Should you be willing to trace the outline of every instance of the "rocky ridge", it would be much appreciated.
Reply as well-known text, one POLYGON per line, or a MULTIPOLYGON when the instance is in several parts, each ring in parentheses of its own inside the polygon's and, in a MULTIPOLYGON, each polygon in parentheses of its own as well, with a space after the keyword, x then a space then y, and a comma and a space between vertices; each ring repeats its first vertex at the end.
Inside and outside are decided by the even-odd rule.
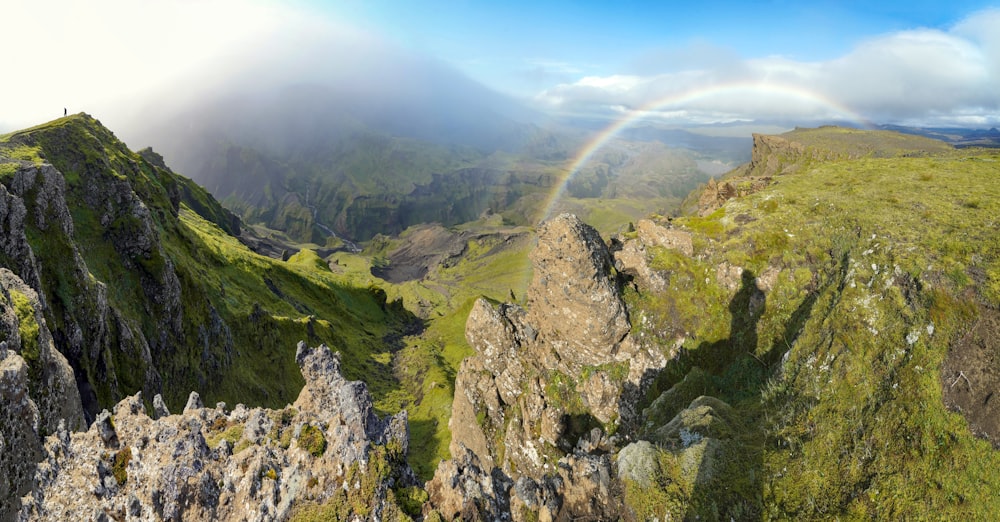
MULTIPOLYGON (((157 395, 152 418, 147 414, 140 392, 119 402, 111 412, 105 410, 86 432, 71 433, 63 423, 45 440, 42 458, 16 519, 173 520, 285 520, 303 506, 321 506, 335 518, 393 519, 399 509, 390 490, 414 485, 414 477, 405 462, 408 440, 405 412, 381 420, 374 414, 372 399, 364 383, 345 380, 340 371, 340 357, 323 345, 313 349, 300 342, 295 356, 306 383, 295 403, 278 410, 246 407, 240 403, 228 411, 224 403, 205 408, 194 391, 182 413, 171 415, 157 395)), ((18 356, 5 352, 3 390, 7 390, 7 368, 18 369, 18 356)))
POLYGON ((239 221, 202 188, 167 168, 160 156, 148 148, 136 154, 91 116, 80 114, 0 137, 0 263, 34 290, 54 344, 71 366, 87 420, 139 389, 148 398, 160 394, 173 409, 184 405, 185 390, 198 389, 214 400, 246 400, 274 406, 293 399, 302 381, 295 366, 278 355, 278 338, 308 338, 315 342, 344 342, 344 351, 379 344, 399 310, 385 306, 383 293, 346 287, 331 280, 313 281, 294 269, 257 258, 232 235, 240 232, 239 221), (364 321, 380 325, 375 330, 357 327, 364 321), (311 317, 327 322, 320 326, 299 319, 311 317), (361 299, 348 309, 343 298, 361 299), (232 372, 236 365, 251 371, 232 372))
POLYGON ((478 517, 522 520, 529 513, 539 513, 542 520, 566 519, 583 515, 614 519, 626 512, 614 454, 636 428, 641 414, 634 407, 656 373, 665 366, 672 354, 633 338, 628 312, 622 296, 625 273, 652 274, 641 255, 644 271, 629 257, 615 259, 622 252, 642 252, 647 245, 691 252, 690 236, 646 221, 640 223, 641 233, 613 255, 596 231, 572 215, 564 214, 540 225, 537 246, 532 253, 533 277, 527 293, 527 310, 515 304, 476 301, 466 324, 466 337, 477 353, 463 362, 458 374, 451 421, 453 461, 442 462, 427 489, 431 497, 429 506, 438 509, 444 517, 478 517))

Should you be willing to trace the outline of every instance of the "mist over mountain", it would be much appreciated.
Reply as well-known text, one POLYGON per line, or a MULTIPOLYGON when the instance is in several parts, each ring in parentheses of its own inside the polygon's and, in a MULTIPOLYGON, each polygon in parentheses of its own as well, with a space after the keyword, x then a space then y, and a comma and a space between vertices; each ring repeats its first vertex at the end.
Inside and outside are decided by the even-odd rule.
POLYGON ((175 100, 154 95, 139 114, 124 125, 123 133, 130 141, 155 144, 162 149, 168 161, 184 171, 196 166, 206 138, 213 142, 226 141, 274 154, 294 155, 323 147, 350 135, 364 132, 493 150, 510 150, 524 143, 523 135, 541 116, 512 99, 491 90, 438 61, 381 44, 342 38, 318 42, 312 47, 273 50, 270 55, 252 57, 217 86, 175 100))
MULTIPOLYGON (((527 149, 531 156, 565 160, 567 147, 558 146, 535 124, 542 116, 521 104, 481 85, 440 62, 382 44, 351 38, 327 38, 308 46, 274 50, 248 61, 224 82, 177 101, 166 96, 164 103, 150 102, 147 109, 123 128, 128 142, 154 144, 168 164, 196 180, 252 221, 283 230, 302 240, 323 243, 329 233, 363 240, 378 232, 395 233, 412 224, 427 221, 455 223, 474 219, 486 209, 502 207, 522 196, 522 190, 491 192, 487 187, 522 183, 509 178, 505 169, 510 158, 527 149)), ((548 185, 532 173, 530 183, 548 185)))

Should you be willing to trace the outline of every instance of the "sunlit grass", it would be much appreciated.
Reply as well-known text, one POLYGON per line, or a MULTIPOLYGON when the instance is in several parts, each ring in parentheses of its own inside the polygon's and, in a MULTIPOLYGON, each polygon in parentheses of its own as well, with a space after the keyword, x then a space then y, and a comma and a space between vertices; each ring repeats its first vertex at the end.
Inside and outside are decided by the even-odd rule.
MULTIPOLYGON (((663 390, 678 382, 695 367, 708 368, 711 393, 730 402, 766 442, 749 464, 749 471, 762 478, 758 505, 764 518, 918 518, 923 516, 989 518, 997 508, 994 492, 1000 484, 1000 454, 972 434, 961 415, 946 410, 942 400, 941 365, 947 350, 973 323, 978 305, 1000 306, 1000 242, 996 232, 1000 217, 1000 152, 952 149, 913 157, 881 158, 894 152, 888 143, 890 153, 814 163, 758 193, 731 201, 712 216, 682 218, 673 222, 695 233, 696 259, 653 250, 651 263, 670 277, 670 289, 665 295, 631 295, 632 315, 648 319, 639 332, 684 331, 687 354, 663 376, 655 389, 663 390), (772 278, 758 318, 752 316, 737 292, 720 292, 715 268, 724 262, 772 278), (746 360, 762 369, 757 377, 738 370, 746 360)), ((711 502, 691 497, 688 513, 710 513, 711 502)))

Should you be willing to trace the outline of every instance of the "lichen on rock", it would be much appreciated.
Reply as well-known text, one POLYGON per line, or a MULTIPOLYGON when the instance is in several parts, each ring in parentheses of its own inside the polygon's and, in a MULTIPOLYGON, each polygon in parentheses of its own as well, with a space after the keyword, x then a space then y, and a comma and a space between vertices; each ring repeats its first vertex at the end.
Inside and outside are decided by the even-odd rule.
MULTIPOLYGON (((307 382, 293 408, 271 410, 238 405, 229 413, 223 405, 206 409, 196 397, 178 416, 159 409, 156 420, 147 416, 140 392, 123 400, 110 412, 100 415, 89 431, 70 434, 64 430, 45 439, 41 461, 17 517, 21 520, 68 518, 89 519, 96 511, 116 519, 202 520, 287 520, 303 505, 343 509, 344 492, 356 486, 350 479, 367 470, 381 470, 366 492, 364 506, 346 507, 347 511, 357 508, 373 516, 399 510, 389 489, 415 485, 415 479, 405 460, 407 441, 405 413, 382 420, 375 415, 370 394, 363 383, 345 380, 340 372, 339 357, 325 346, 311 349, 300 343, 296 358, 307 382), (280 442, 297 430, 299 444, 288 445, 280 442)), ((4 368, 23 363, 16 355, 3 360, 4 368)))

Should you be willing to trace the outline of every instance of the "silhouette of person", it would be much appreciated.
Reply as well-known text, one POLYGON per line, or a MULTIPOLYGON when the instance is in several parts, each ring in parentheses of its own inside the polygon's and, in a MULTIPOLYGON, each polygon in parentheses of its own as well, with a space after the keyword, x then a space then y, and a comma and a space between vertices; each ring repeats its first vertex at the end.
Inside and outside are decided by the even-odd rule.
POLYGON ((64 108, 64 117, 67 116, 68 113, 66 108, 64 108))

